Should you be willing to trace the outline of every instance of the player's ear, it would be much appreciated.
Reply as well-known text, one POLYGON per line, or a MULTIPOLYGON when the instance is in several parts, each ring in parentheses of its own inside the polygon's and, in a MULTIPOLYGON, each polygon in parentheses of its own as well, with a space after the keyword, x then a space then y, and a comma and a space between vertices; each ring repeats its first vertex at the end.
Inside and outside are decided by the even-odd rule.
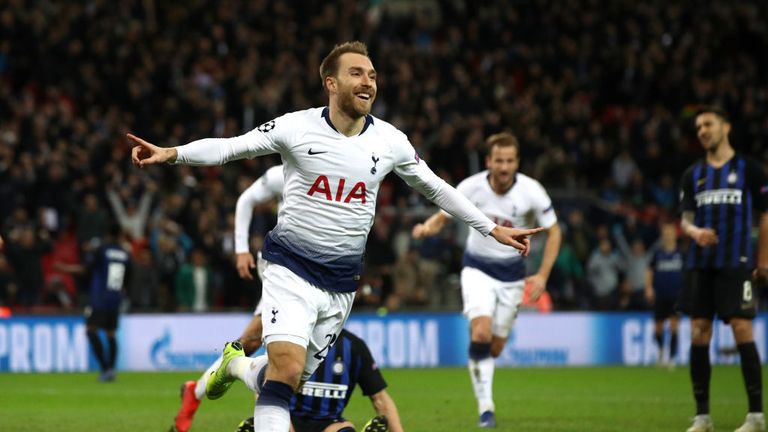
POLYGON ((325 76, 325 87, 327 92, 333 92, 337 91, 337 82, 335 77, 331 76, 327 76, 326 78, 325 76))

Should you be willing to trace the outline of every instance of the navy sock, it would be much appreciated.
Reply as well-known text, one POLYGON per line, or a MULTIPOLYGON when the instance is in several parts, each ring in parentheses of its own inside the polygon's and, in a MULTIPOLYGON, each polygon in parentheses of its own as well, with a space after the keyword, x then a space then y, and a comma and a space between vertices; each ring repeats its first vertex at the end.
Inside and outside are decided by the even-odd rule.
POLYGON ((670 360, 676 358, 678 350, 678 334, 676 331, 672 331, 670 335, 670 354, 669 356, 670 360))
POLYGON ((490 357, 491 349, 491 343, 485 343, 471 342, 469 348, 469 355, 470 359, 478 361, 490 357))
POLYGON ((663 352, 663 332, 659 332, 654 334, 654 337, 659 353, 663 352))
POLYGON ((109 348, 109 352, 107 364, 107 369, 114 369, 116 361, 117 355, 117 349, 118 347, 116 337, 107 337, 108 346, 109 348))
POLYGON ((276 406, 285 409, 287 412, 289 409, 289 404, 294 392, 293 388, 289 385, 278 381, 271 380, 267 380, 264 384, 258 399, 256 405, 267 405, 276 406))
POLYGON ((762 386, 761 365, 758 351, 754 342, 738 344, 738 348, 740 355, 742 373, 748 397, 749 412, 762 412, 762 386))
POLYGON ((709 414, 709 388, 711 373, 711 366, 709 356, 709 344, 705 345, 691 345, 690 358, 690 374, 693 390, 694 397, 696 402, 696 414, 709 414))
POLYGON ((103 345, 99 336, 98 332, 94 331, 87 331, 87 337, 101 369, 104 372, 107 368, 106 361, 104 353, 103 345))

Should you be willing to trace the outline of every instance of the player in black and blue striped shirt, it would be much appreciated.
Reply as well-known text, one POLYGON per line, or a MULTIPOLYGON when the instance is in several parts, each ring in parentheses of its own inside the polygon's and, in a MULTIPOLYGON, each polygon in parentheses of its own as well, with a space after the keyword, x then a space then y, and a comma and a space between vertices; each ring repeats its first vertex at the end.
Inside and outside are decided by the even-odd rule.
POLYGON ((706 157, 692 165, 683 175, 680 194, 683 232, 692 239, 686 262, 687 280, 681 299, 682 310, 691 316, 691 342, 690 369, 697 414, 689 432, 712 431, 713 427, 709 414, 709 387, 711 372, 709 345, 712 335, 712 322, 715 315, 731 325, 741 358, 741 366, 749 402, 749 410, 746 421, 736 432, 765 431, 765 423, 762 405, 762 382, 760 358, 754 340, 752 322, 756 312, 756 303, 753 291, 751 274, 755 266, 755 251, 757 256, 757 268, 753 273, 763 279, 768 269, 768 177, 758 162, 735 151, 728 140, 731 125, 725 112, 715 107, 705 107, 698 112, 695 123, 698 138, 706 152, 706 157), (759 221, 759 238, 756 252, 752 243, 751 232, 755 221, 759 221))
POLYGON ((130 255, 128 251, 128 245, 123 244, 123 234, 118 224, 111 224, 101 246, 86 258, 86 265, 56 263, 56 268, 61 271, 77 274, 89 274, 89 302, 84 312, 86 323, 86 332, 89 343, 101 369, 99 380, 103 382, 115 381, 115 369, 118 347, 116 333, 121 304, 123 297, 123 290, 130 263, 130 255), (105 347, 99 334, 100 330, 104 332, 106 337, 107 347, 105 347))
POLYGON ((646 282, 645 293, 648 303, 652 305, 654 310, 655 338, 658 349, 658 363, 663 365, 663 338, 665 321, 669 320, 670 342, 668 361, 670 366, 674 365, 678 349, 678 333, 679 319, 678 314, 675 310, 683 280, 683 270, 684 260, 683 255, 677 243, 677 228, 675 224, 666 223, 661 226, 661 244, 653 253, 646 274, 646 282))

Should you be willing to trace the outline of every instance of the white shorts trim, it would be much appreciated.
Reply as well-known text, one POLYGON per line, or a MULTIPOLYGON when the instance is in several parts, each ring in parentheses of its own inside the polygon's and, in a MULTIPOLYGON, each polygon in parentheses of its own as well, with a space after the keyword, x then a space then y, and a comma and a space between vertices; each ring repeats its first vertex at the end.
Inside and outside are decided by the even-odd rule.
POLYGON ((302 347, 306 349, 308 342, 306 339, 299 337, 291 335, 286 335, 274 334, 264 338, 264 344, 265 346, 272 342, 289 342, 302 347))
POLYGON ((488 316, 492 318, 492 335, 504 338, 508 337, 516 319, 523 297, 525 281, 521 280, 510 282, 506 282, 498 280, 477 269, 470 267, 464 267, 461 272, 461 283, 463 303, 463 313, 470 321, 481 316, 488 316))

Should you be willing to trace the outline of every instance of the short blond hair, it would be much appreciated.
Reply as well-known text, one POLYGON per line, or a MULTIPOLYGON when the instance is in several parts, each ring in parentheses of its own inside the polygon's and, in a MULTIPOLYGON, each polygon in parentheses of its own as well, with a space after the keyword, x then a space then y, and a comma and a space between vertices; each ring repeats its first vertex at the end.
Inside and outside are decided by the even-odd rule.
POLYGON ((360 41, 351 41, 335 45, 335 46, 328 55, 324 58, 319 67, 319 71, 323 88, 327 91, 325 84, 325 79, 330 76, 336 76, 338 72, 340 56, 346 53, 354 53, 363 55, 367 57, 369 56, 366 44, 360 41))
POLYGON ((494 147, 513 147, 519 151, 519 143, 516 137, 513 133, 506 131, 500 133, 494 134, 490 136, 486 139, 486 144, 489 154, 494 147))

